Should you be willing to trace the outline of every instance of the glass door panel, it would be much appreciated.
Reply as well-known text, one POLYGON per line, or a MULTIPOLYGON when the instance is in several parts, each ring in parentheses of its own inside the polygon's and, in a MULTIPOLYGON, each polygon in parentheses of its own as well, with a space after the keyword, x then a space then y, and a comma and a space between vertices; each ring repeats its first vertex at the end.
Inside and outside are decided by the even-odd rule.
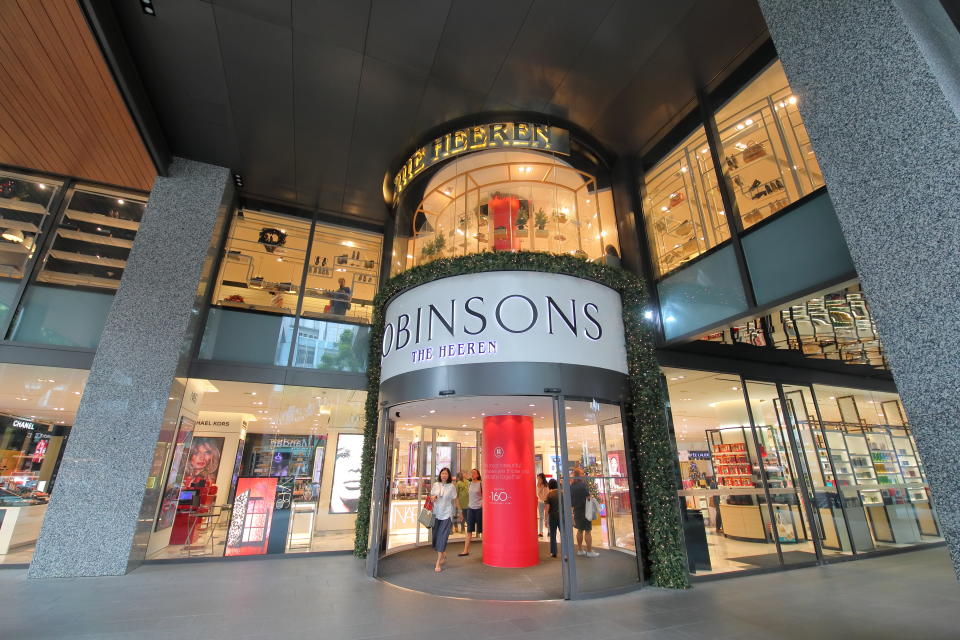
POLYGON ((418 543, 418 527, 417 519, 421 505, 420 497, 420 480, 417 461, 422 437, 422 428, 418 426, 407 426, 398 424, 395 428, 391 457, 387 462, 390 486, 389 506, 387 522, 387 550, 418 543))
POLYGON ((783 413, 781 399, 775 383, 748 381, 746 386, 754 422, 754 435, 757 444, 761 481, 766 486, 770 501, 770 533, 779 546, 784 565, 816 561, 817 557, 804 496, 798 489, 802 484, 796 475, 803 470, 798 464, 797 455, 791 450, 790 435, 787 431, 787 420, 783 413))
POLYGON ((566 447, 569 464, 567 483, 570 498, 575 552, 574 559, 578 592, 582 594, 601 592, 635 585, 639 579, 638 566, 632 536, 632 509, 629 497, 629 483, 625 476, 626 458, 619 405, 595 402, 567 400, 565 404, 566 447))

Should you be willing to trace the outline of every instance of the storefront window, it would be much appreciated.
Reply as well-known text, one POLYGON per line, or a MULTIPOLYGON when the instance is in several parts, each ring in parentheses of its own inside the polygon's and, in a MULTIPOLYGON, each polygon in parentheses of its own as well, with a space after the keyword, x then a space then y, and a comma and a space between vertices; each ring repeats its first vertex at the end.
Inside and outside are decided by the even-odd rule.
POLYGON ((359 499, 359 477, 363 439, 362 420, 366 392, 220 381, 190 380, 187 387, 200 396, 196 406, 185 400, 180 413, 178 433, 168 451, 164 468, 164 491, 148 553, 148 558, 253 555, 353 549, 354 526, 359 499))
POLYGON ((697 338, 698 340, 728 344, 743 344, 761 347, 771 347, 798 352, 809 358, 832 360, 849 364, 866 365, 885 370, 889 368, 878 334, 875 321, 863 292, 857 282, 844 287, 833 289, 787 303, 771 310, 767 315, 743 319, 729 326, 714 330, 697 338))
POLYGON ((528 151, 511 150, 478 152, 452 161, 438 172, 426 186, 423 197, 411 218, 397 217, 402 221, 410 221, 413 229, 398 229, 397 238, 405 238, 394 249, 393 273, 440 258, 460 256, 487 251, 510 251, 525 250, 572 254, 587 259, 619 264, 619 246, 610 187, 600 187, 595 177, 572 167, 555 156, 528 151))
POLYGON ((378 288, 382 239, 379 235, 317 223, 310 243, 310 220, 243 209, 234 218, 199 353, 201 359, 288 366, 292 354, 292 366, 354 373, 365 371, 373 298, 378 288), (299 323, 295 320, 298 307, 300 311, 299 323), (306 283, 301 294, 301 281, 306 283))
POLYGON ((710 573, 805 564, 826 557, 941 540, 939 524, 930 504, 928 484, 897 395, 821 386, 785 385, 762 381, 743 381, 736 375, 665 368, 681 470, 685 535, 691 572, 710 573))
POLYGON ((21 281, 27 273, 28 266, 35 254, 44 225, 50 212, 49 208, 61 184, 55 181, 41 180, 0 170, 0 223, 2 230, 0 237, 0 321, 5 321, 12 309, 21 281))
POLYGON ((0 386, 6 391, 0 398, 0 564, 30 563, 50 497, 56 486, 57 473, 88 375, 87 371, 47 367, 6 364, 0 364, 0 386))
POLYGON ((791 90, 780 62, 776 60, 716 113, 727 173, 731 179, 743 227, 748 228, 825 184, 797 106, 800 99, 791 90))
POLYGON ((664 275, 729 238, 729 227, 720 195, 712 157, 708 148, 703 127, 700 127, 664 159, 645 174, 645 195, 643 205, 653 263, 657 277, 664 275))
POLYGON ((126 193, 81 185, 72 191, 36 278, 36 282, 27 290, 10 332, 10 339, 18 341, 96 349, 115 292, 119 285, 146 206, 145 198, 126 193))

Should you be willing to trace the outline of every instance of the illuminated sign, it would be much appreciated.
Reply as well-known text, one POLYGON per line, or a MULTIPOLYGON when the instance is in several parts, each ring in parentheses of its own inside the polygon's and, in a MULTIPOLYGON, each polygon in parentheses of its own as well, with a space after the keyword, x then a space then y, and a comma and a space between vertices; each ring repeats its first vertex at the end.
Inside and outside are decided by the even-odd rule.
POLYGON ((25 420, 19 419, 14 419, 12 422, 13 427, 28 430, 33 430, 35 426, 33 422, 25 420))
POLYGON ((456 155, 494 148, 504 148, 535 149, 569 155, 569 131, 549 125, 522 122, 524 123, 496 123, 466 127, 443 135, 414 151, 394 177, 395 194, 399 194, 414 178, 431 166, 456 155))
POLYGON ((397 296, 387 305, 381 352, 381 380, 414 371, 433 367, 508 362, 564 363, 627 372, 621 298, 617 292, 599 283, 565 275, 534 272, 488 272, 444 278, 416 287, 397 296))

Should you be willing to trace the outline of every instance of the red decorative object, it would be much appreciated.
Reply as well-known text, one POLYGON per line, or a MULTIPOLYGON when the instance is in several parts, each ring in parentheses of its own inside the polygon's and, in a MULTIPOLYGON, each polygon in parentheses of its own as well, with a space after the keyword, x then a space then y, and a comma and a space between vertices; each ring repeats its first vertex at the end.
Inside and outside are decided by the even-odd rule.
POLYGON ((533 566, 539 564, 539 555, 537 531, 536 493, 533 420, 531 416, 502 415, 485 417, 483 425, 483 563, 488 566, 514 568, 533 566))
POLYGON ((515 225, 520 206, 520 200, 516 196, 494 193, 488 203, 488 209, 492 216, 494 231, 494 241, 493 250, 498 251, 516 251, 520 249, 520 240, 515 234, 515 225))

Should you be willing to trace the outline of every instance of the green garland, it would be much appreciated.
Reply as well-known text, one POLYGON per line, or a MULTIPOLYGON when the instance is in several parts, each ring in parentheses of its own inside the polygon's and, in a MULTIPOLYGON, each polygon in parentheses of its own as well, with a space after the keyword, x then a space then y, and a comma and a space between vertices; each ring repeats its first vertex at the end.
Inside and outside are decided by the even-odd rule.
POLYGON ((660 370, 655 356, 651 324, 643 319, 643 311, 650 304, 645 282, 625 270, 591 263, 570 255, 522 251, 517 252, 488 252, 460 257, 439 259, 403 272, 384 283, 375 299, 371 330, 360 499, 356 522, 355 556, 365 557, 368 549, 372 485, 380 410, 379 399, 380 362, 386 303, 399 293, 441 278, 489 271, 532 271, 562 274, 596 281, 618 291, 622 298, 631 399, 626 408, 628 428, 636 458, 635 468, 639 470, 640 513, 651 582, 657 586, 676 589, 690 587, 682 541, 675 478, 676 459, 667 427, 660 370))

